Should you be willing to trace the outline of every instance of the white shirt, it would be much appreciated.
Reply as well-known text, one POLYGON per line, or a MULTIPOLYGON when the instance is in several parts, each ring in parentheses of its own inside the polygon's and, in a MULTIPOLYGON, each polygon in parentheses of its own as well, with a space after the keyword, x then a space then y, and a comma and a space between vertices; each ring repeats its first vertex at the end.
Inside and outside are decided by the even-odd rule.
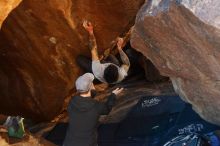
POLYGON ((107 83, 104 78, 104 72, 106 68, 110 65, 115 65, 118 69, 119 76, 118 77, 117 81, 114 83, 117 83, 121 81, 127 76, 127 72, 122 65, 121 67, 120 67, 112 63, 100 63, 100 61, 98 60, 94 61, 92 61, 92 70, 94 75, 98 80, 102 82, 107 83))

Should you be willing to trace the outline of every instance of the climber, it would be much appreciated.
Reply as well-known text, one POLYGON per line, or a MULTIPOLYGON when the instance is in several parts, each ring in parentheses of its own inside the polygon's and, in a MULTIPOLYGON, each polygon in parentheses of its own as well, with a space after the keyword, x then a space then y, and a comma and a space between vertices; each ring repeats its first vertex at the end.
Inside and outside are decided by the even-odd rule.
POLYGON ((98 55, 96 40, 93 31, 93 26, 91 23, 91 22, 84 21, 83 24, 83 26, 85 29, 89 34, 89 40, 90 50, 91 48, 92 61, 89 59, 83 56, 79 56, 77 59, 77 63, 85 70, 88 72, 92 72, 97 79, 102 82, 110 84, 113 84, 121 82, 127 75, 127 73, 130 67, 130 63, 129 59, 122 49, 122 47, 123 43, 124 43, 122 38, 118 38, 117 41, 117 48, 119 52, 121 60, 123 64, 121 66, 120 64, 116 57, 112 55, 110 56, 109 57, 109 61, 105 60, 105 63, 99 61, 101 61, 98 55))
POLYGON ((77 79, 75 84, 77 91, 79 95, 73 97, 68 106, 69 122, 69 124, 63 146, 97 146, 96 140, 97 138, 96 132, 97 130, 98 120, 100 115, 107 115, 111 110, 114 104, 116 99, 116 95, 117 95, 122 92, 123 88, 118 88, 112 91, 111 95, 107 97, 107 101, 102 103, 97 101, 93 99, 95 95, 94 93, 95 89, 93 84, 94 76, 94 75, 90 73, 86 73, 77 79))

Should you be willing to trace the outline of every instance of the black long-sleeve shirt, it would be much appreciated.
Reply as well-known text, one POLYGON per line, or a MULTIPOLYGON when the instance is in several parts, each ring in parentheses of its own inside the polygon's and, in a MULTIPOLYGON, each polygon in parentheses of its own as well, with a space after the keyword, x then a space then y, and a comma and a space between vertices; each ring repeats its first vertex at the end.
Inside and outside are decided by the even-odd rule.
POLYGON ((69 122, 69 126, 67 130, 66 137, 64 142, 64 146, 93 146, 96 142, 96 135, 98 120, 100 115, 104 115, 108 114, 111 110, 114 104, 115 104, 116 96, 115 94, 111 94, 108 98, 106 102, 102 103, 95 100, 89 97, 74 96, 70 102, 69 107, 68 105, 69 122))

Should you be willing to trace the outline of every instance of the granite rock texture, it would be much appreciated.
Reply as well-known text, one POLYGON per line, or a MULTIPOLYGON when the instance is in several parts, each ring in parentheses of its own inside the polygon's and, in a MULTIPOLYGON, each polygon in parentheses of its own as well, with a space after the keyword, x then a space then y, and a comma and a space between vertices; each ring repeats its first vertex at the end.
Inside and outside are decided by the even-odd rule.
POLYGON ((220 47, 220 36, 219 19, 220 11, 214 8, 220 6, 220 1, 216 0, 181 0, 177 1, 171 0, 156 0, 152 2, 147 0, 138 13, 133 31, 132 30, 131 43, 132 47, 143 53, 146 57, 152 61, 162 75, 170 77, 173 83, 173 85, 177 93, 186 101, 192 104, 195 111, 202 117, 208 121, 220 125, 220 47))
POLYGON ((86 19, 92 22, 95 26, 95 34, 97 37, 98 49, 102 52, 106 49, 111 46, 111 42, 118 36, 127 32, 134 23, 136 14, 139 9, 145 0, 127 0, 125 1, 119 0, 44 0, 23 0, 17 8, 12 11, 5 21, 0 33, 0 100, 5 102, 0 102, 0 111, 5 114, 22 115, 37 120, 49 120, 59 113, 63 106, 63 101, 70 93, 71 89, 73 89, 75 80, 81 72, 75 61, 76 56, 80 54, 91 55, 88 46, 88 35, 82 27, 82 21, 86 19))

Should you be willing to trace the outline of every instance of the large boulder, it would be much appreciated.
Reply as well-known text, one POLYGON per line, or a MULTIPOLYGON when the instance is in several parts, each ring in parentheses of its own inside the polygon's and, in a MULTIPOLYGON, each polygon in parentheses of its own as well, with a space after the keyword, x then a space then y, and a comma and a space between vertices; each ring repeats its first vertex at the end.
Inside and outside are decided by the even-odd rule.
POLYGON ((177 93, 186 101, 192 104, 195 111, 206 120, 220 125, 220 47, 220 0, 177 0, 155 0, 153 1, 146 1, 145 3, 137 15, 135 26, 131 38, 131 44, 134 48, 143 53, 146 57, 150 59, 159 70, 161 74, 170 77, 177 93))
POLYGON ((49 120, 59 113, 62 108, 63 102, 66 96, 68 96, 71 89, 74 88, 74 81, 81 72, 75 61, 76 56, 80 54, 91 55, 88 46, 88 36, 82 27, 82 22, 85 18, 95 24, 95 33, 100 51, 101 52, 110 46, 112 41, 118 36, 127 32, 134 23, 136 14, 140 7, 144 2, 144 0, 127 0, 125 1, 117 0, 48 0, 23 0, 17 8, 12 11, 5 21, 0 33, 0 112, 6 114, 17 114, 38 120, 49 120))

